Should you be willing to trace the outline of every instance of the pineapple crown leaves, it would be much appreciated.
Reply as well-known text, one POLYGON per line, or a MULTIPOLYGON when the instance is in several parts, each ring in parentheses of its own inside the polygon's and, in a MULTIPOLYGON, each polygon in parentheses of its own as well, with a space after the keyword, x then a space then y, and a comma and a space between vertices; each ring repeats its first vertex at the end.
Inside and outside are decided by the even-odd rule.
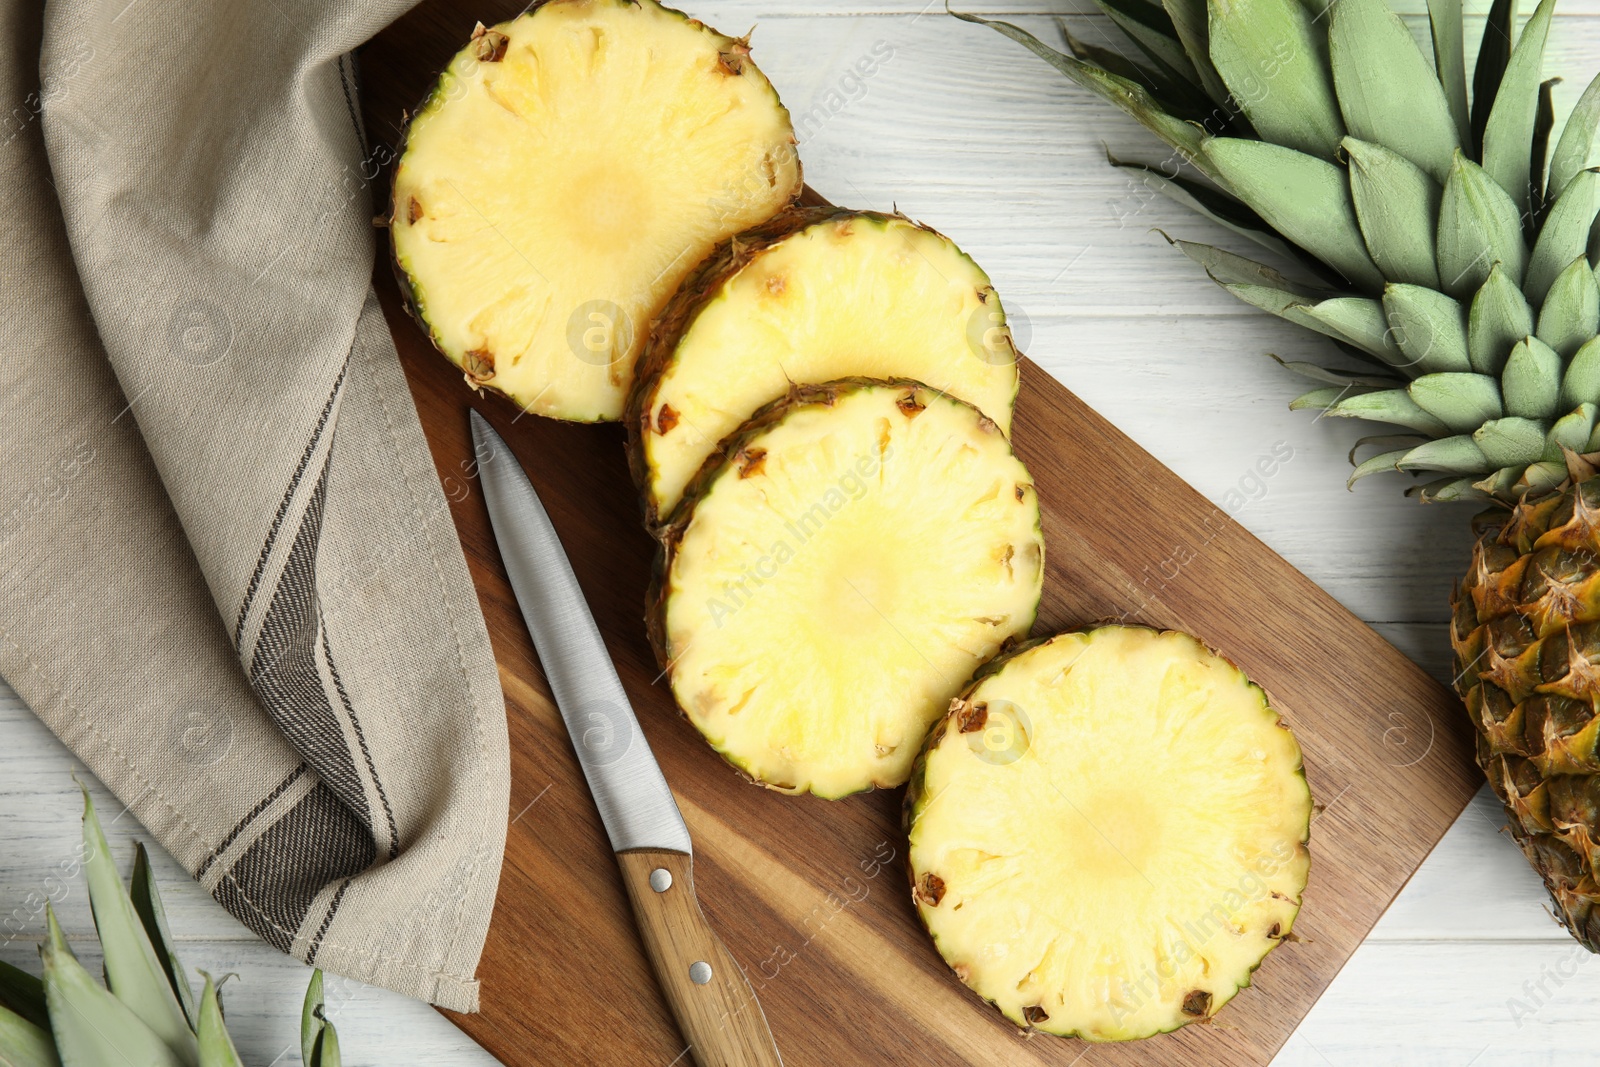
POLYGON ((1600 75, 1588 84, 1552 147, 1554 83, 1542 70, 1556 0, 1542 0, 1517 34, 1516 0, 1494 0, 1468 86, 1461 0, 1428 0, 1430 57, 1384 0, 1095 0, 1134 47, 1128 51, 1084 44, 1064 28, 1065 54, 1017 26, 954 12, 957 18, 994 27, 1133 117, 1173 149, 1173 159, 1159 166, 1107 158, 1189 208, 1310 271, 1315 284, 1296 284, 1271 267, 1206 245, 1167 239, 1235 297, 1329 338, 1340 352, 1364 365, 1359 371, 1280 359, 1280 365, 1319 383, 1290 407, 1390 424, 1399 433, 1366 440, 1381 450, 1353 464, 1351 481, 1394 469, 1422 478, 1409 494, 1435 500, 1496 498, 1507 503, 1568 478, 1565 455, 1600 453, 1600 99, 1600 75))
MULTIPOLYGON (((18 1067, 121 1067, 132 1062, 154 1067, 240 1067, 241 1061, 225 1029, 218 986, 205 972, 202 998, 196 1001, 173 945, 146 851, 139 845, 129 885, 122 883, 88 791, 84 788, 82 867, 104 961, 106 982, 103 986, 75 957, 49 904, 46 909, 46 936, 41 947, 41 979, 0 962, 0 1064, 18 1067)), ((337 1036, 323 1015, 321 971, 316 971, 308 993, 302 1031, 306 1067, 339 1067, 337 1036)))

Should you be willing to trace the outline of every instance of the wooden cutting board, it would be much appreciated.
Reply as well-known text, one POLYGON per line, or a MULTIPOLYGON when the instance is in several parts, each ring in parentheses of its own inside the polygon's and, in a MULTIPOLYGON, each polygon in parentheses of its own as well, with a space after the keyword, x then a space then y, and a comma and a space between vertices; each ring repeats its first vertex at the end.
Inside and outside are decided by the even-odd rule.
MULTIPOLYGON (((1113 618, 1190 631, 1229 656, 1265 687, 1299 739, 1319 813, 1311 828, 1312 876, 1296 931, 1300 940, 1277 949, 1215 1022, 1129 1045, 1101 1047, 1020 1032, 956 982, 921 929, 910 901, 898 789, 832 802, 783 796, 746 784, 678 716, 646 642, 642 617, 653 552, 627 471, 620 426, 574 426, 525 415, 500 397, 476 397, 404 314, 381 248, 376 280, 479 592, 507 701, 512 757, 511 824, 497 903, 481 965, 482 1013, 450 1017, 505 1064, 686 1065, 690 1061, 647 964, 606 838, 507 584, 473 472, 466 410, 478 405, 518 454, 550 512, 696 845, 696 882, 703 907, 754 985, 788 1065, 967 1064, 1201 1064, 1229 1067, 1267 1064, 1478 787, 1467 722, 1456 699, 1340 605, 1037 367, 1024 363, 1013 442, 1037 484, 1048 553, 1039 634, 1113 618)), ((363 105, 374 141, 394 143, 401 109, 418 99, 465 35, 461 16, 440 0, 417 7, 364 49, 363 105)), ((474 12, 487 23, 516 13, 511 3, 474 12)))

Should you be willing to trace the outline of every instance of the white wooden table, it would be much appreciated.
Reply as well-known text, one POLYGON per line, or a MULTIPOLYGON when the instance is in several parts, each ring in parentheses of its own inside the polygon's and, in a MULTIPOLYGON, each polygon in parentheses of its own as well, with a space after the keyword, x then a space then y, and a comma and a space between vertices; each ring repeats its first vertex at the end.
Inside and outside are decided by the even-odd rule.
MULTIPOLYGON (((1468 551, 1467 510, 1403 500, 1399 479, 1372 478, 1347 493, 1345 452, 1366 427, 1286 411, 1303 384, 1265 357, 1312 358, 1322 351, 1319 340, 1232 301, 1150 229, 1213 243, 1224 235, 1106 167, 1102 147, 1155 161, 1164 155, 1142 131, 997 34, 944 16, 941 0, 882 0, 867 14, 856 0, 786 0, 756 4, 715 0, 691 5, 692 13, 731 33, 756 26, 753 51, 796 117, 808 181, 839 204, 905 211, 950 235, 991 272, 1031 357, 1437 676, 1447 675, 1446 600, 1468 551), (1265 482, 1252 474, 1254 460, 1282 440, 1294 456, 1265 482)), ((1444 839, 1278 1057, 1281 1067, 1384 1065, 1512 1067, 1588 1062, 1600 1041, 1600 966, 1552 922, 1540 884, 1501 830, 1501 814, 1485 790, 1444 839)), ((80 810, 71 755, 0 685, 0 958, 34 969, 44 896, 53 894, 65 928, 84 938, 93 928, 81 882, 52 876, 73 854, 80 810)), ((307 969, 259 942, 161 854, 156 866, 186 964, 243 976, 227 989, 230 1025, 247 1063, 286 1065, 297 1062, 297 1022, 307 969)), ((494 1062, 426 1006, 374 989, 334 979, 329 998, 350 1064, 462 1067, 494 1062)), ((1557 112, 1562 116, 1600 64, 1600 0, 1566 0, 1545 70, 1567 74, 1557 112)), ((1085 0, 992 0, 969 9, 1004 15, 1055 41, 1050 15, 1085 0)), ((119 855, 128 856, 138 827, 96 782, 95 792, 119 855)), ((1078 14, 1074 26, 1087 40, 1106 39, 1103 19, 1078 14)), ((1415 17, 1424 0, 1404 0, 1403 13, 1415 17)), ((1482 17, 1467 28, 1475 43, 1482 17)))

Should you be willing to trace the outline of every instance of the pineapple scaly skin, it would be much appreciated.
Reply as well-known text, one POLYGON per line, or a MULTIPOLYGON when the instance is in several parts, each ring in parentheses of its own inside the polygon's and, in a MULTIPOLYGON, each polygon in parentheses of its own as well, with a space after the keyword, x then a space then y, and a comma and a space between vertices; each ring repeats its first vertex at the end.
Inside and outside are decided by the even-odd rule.
POLYGON ((1593 660, 1600 656, 1600 478, 1589 477, 1549 494, 1482 514, 1471 566, 1454 599, 1451 636, 1456 662, 1455 684, 1476 731, 1478 763, 1508 812, 1510 832, 1547 885, 1561 922, 1590 951, 1600 950, 1600 889, 1594 874, 1600 847, 1600 667, 1593 660))

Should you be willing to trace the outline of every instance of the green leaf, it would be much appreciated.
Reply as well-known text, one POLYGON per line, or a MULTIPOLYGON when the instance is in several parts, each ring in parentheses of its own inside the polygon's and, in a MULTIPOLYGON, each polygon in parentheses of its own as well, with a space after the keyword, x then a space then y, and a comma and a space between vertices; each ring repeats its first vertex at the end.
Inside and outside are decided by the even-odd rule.
POLYGON ((1271 285, 1227 282, 1213 276, 1222 287, 1242 300, 1270 313, 1348 345, 1358 353, 1374 357, 1381 365, 1403 367, 1407 358, 1388 337, 1388 328, 1380 302, 1362 297, 1334 297, 1319 302, 1296 291, 1284 290, 1271 285))
POLYGON ((1528 258, 1518 209, 1504 190, 1490 178, 1484 170, 1457 153, 1443 192, 1437 229, 1438 270, 1444 290, 1464 300, 1486 281, 1494 263, 1500 263, 1513 283, 1521 285, 1528 258))
POLYGON ((1354 484, 1364 478, 1376 473, 1401 470, 1397 463, 1411 451, 1408 447, 1396 450, 1379 453, 1357 465, 1347 480, 1347 489, 1353 488, 1354 484))
POLYGON ((1453 433, 1469 433, 1488 421, 1504 414, 1500 384, 1487 375, 1456 372, 1442 372, 1422 376, 1413 381, 1408 388, 1409 395, 1419 407, 1435 417, 1453 433))
POLYGON ((6 1008, 37 1026, 48 1029, 49 1021, 42 985, 39 979, 0 960, 0 1007, 6 1008))
POLYGON ((1210 58, 1221 78, 1262 138, 1331 161, 1345 131, 1327 62, 1326 37, 1299 0, 1207 0, 1210 58))
POLYGON ((1382 304, 1377 300, 1364 297, 1334 297, 1313 304, 1307 303, 1288 308, 1282 316, 1336 339, 1342 339, 1393 366, 1404 367, 1410 362, 1394 340, 1382 304))
POLYGON ((326 1025, 319 1035, 310 1067, 341 1067, 341 1055, 337 1032, 331 1023, 326 1025))
POLYGON ((1370 257, 1387 279, 1438 288, 1439 281, 1436 263, 1436 227, 1442 191, 1438 183, 1404 157, 1380 145, 1348 137, 1341 143, 1349 161, 1349 182, 1355 211, 1370 257))
POLYGON ((1390 450, 1403 447, 1406 451, 1428 439, 1419 435, 1413 434, 1391 434, 1369 435, 1358 438, 1347 455, 1347 461, 1353 466, 1357 465, 1356 455, 1361 449, 1370 445, 1385 450, 1390 450))
POLYGON ((1551 461, 1563 461, 1563 448, 1579 453, 1583 453, 1594 430, 1596 419, 1596 404, 1585 402, 1555 422, 1548 434, 1543 459, 1551 461))
POLYGON ((72 954, 63 936, 52 909, 47 905, 47 937, 40 950, 43 963, 43 982, 56 1046, 63 1063, 71 1067, 184 1067, 195 1067, 197 1061, 184 1061, 121 1000, 102 988, 72 954))
POLYGON ((1540 460, 1546 444, 1546 426, 1541 421, 1520 417, 1508 417, 1488 421, 1472 435, 1491 466, 1503 468, 1514 466, 1519 467, 1540 460))
POLYGON ((1281 317, 1287 317, 1287 313, 1291 308, 1302 307, 1311 299, 1296 292, 1265 285, 1229 282, 1213 277, 1223 288, 1247 303, 1281 317))
POLYGON ((1516 0, 1494 0, 1487 18, 1479 49, 1473 80, 1471 114, 1474 149, 1481 148, 1485 128, 1511 53, 1516 21, 1516 0))
POLYGON ((1600 337, 1596 337, 1583 344, 1572 358, 1564 372, 1560 395, 1560 406, 1573 407, 1583 403, 1600 403, 1600 337))
POLYGON ((1340 0, 1332 6, 1328 34, 1330 59, 1339 105, 1351 136, 1380 144, 1404 156, 1442 184, 1449 172, 1453 155, 1460 147, 1458 129, 1437 75, 1406 27, 1383 0, 1340 0))
POLYGON ((1473 144, 1465 70, 1462 9, 1461 0, 1428 0, 1429 22, 1437 75, 1444 93, 1462 145, 1473 144))
POLYGON ((1241 284, 1261 286, 1279 290, 1301 301, 1314 299, 1305 288, 1291 281, 1273 267, 1210 245, 1173 238, 1160 231, 1156 231, 1187 257, 1199 265, 1219 284, 1241 284))
POLYGON ((142 842, 137 844, 134 868, 130 881, 130 895, 134 908, 191 1027, 195 1025, 197 1019, 196 1006, 187 976, 172 947, 173 943, 146 850, 142 842))
POLYGON ((1199 77, 1179 40, 1170 18, 1159 3, 1151 4, 1136 0, 1095 0, 1096 4, 1153 63, 1173 80, 1182 83, 1192 92, 1199 85, 1199 77))
POLYGON ((50 1032, 0 1005, 0 1067, 61 1067, 50 1032))
MULTIPOLYGON (((1083 41, 1072 33, 1063 21, 1058 20, 1058 25, 1072 57, 1099 67, 1107 72, 1141 85, 1153 94, 1159 96, 1160 75, 1140 67, 1122 52, 1083 41)), ((1169 106, 1172 101, 1163 101, 1164 106, 1169 106)))
POLYGON ((1144 87, 1158 105, 1176 118, 1202 123, 1210 116, 1223 114, 1194 86, 1164 65, 1152 61, 1149 67, 1142 67, 1118 48, 1109 48, 1083 41, 1071 32, 1064 20, 1056 19, 1072 57, 1144 87))
POLYGON ((1304 361, 1287 361, 1273 353, 1268 353, 1269 357, 1286 369, 1309 379, 1342 386, 1363 386, 1375 388, 1391 388, 1405 384, 1398 379, 1324 367, 1304 361))
POLYGON ((1329 397, 1323 406, 1327 416, 1361 418, 1408 428, 1432 437, 1448 435, 1451 428, 1418 405, 1405 389, 1392 389, 1345 396, 1341 399, 1329 397))
POLYGON ((1481 373, 1499 375, 1512 346, 1534 332, 1534 319, 1532 310, 1519 288, 1507 275, 1498 263, 1474 297, 1469 312, 1469 355, 1473 369, 1481 373))
POLYGON ((1586 254, 1591 228, 1600 209, 1600 170, 1583 170, 1566 185, 1562 194, 1553 204, 1541 229, 1527 268, 1524 290, 1532 303, 1541 304, 1559 272, 1568 266, 1574 257, 1586 254))
POLYGON ((243 1067, 243 1063, 236 1050, 226 1029, 216 987, 211 976, 203 970, 204 986, 199 1010, 198 1041, 200 1067, 243 1067))
POLYGON ((1410 365, 1422 373, 1472 370, 1468 349, 1468 332, 1466 312, 1458 302, 1437 290, 1418 285, 1392 284, 1386 288, 1383 303, 1392 336, 1401 349, 1410 365))
POLYGON ((1367 253, 1356 217, 1344 169, 1319 158, 1280 146, 1248 139, 1212 138, 1205 141, 1204 154, 1235 194, 1285 237, 1310 252, 1358 286, 1376 292, 1382 288, 1383 277, 1367 253))
POLYGON ((1585 90, 1569 116, 1558 141, 1549 165, 1548 199, 1552 201, 1560 196, 1568 183, 1580 172, 1600 163, 1600 153, 1596 153, 1597 135, 1600 131, 1600 74, 1597 74, 1585 90))
POLYGON ((1202 88, 1215 104, 1226 105, 1230 93, 1210 59, 1206 0, 1163 0, 1162 6, 1171 20, 1175 32, 1198 76, 1202 88))
POLYGON ((1121 169, 1140 173, 1142 181, 1166 197, 1275 253, 1294 259, 1298 252, 1285 242, 1251 209, 1228 194, 1202 182, 1164 173, 1161 168, 1139 163, 1122 161, 1107 153, 1108 162, 1121 169))
POLYGON ((1485 499, 1485 495, 1471 476, 1463 478, 1443 478, 1407 489, 1406 495, 1417 497, 1425 503, 1442 503, 1485 499))
POLYGON ((86 786, 83 790, 85 809, 83 821, 85 856, 83 864, 91 909, 104 953, 107 984, 113 994, 170 1047, 181 1062, 194 1066, 197 1055, 194 1035, 116 869, 86 786))
POLYGON ((1299 396, 1289 403, 1290 411, 1311 410, 1326 410, 1345 399, 1370 392, 1371 391, 1354 385, 1347 385, 1340 387, 1330 387, 1312 390, 1299 396))
POLYGON ((1514 346, 1501 374, 1501 382, 1507 413, 1535 419, 1549 419, 1558 411, 1563 367, 1561 357, 1547 345, 1535 337, 1528 337, 1514 346))
POLYGON ((1435 471, 1454 474, 1466 474, 1481 473, 1489 468, 1489 464, 1480 448, 1470 435, 1458 435, 1427 442, 1409 451, 1399 460, 1398 465, 1401 470, 1435 471))
POLYGON ((1543 461, 1531 464, 1523 471, 1518 483, 1520 492, 1542 492, 1557 488, 1567 477, 1567 471, 1564 463, 1560 462, 1543 461))
POLYGON ((1584 344, 1600 333, 1600 285, 1585 256, 1580 255, 1559 274, 1547 295, 1538 320, 1537 336, 1563 357, 1570 357, 1584 344))
POLYGON ((1519 214, 1530 211, 1530 179, 1531 147, 1536 120, 1544 50, 1555 0, 1543 0, 1525 26, 1512 51, 1499 85, 1483 134, 1482 167, 1489 177, 1511 196, 1519 214))
POLYGON ((985 19, 975 15, 951 11, 952 15, 961 20, 988 26, 1028 48, 1080 86, 1093 92, 1121 109, 1195 165, 1209 177, 1218 178, 1209 162, 1202 158, 1201 150, 1205 135, 1200 126, 1175 117, 1162 108, 1144 87, 1130 80, 1116 76, 1048 46, 1027 31, 1009 23, 985 19))
POLYGON ((1488 495, 1502 500, 1513 499, 1519 494, 1514 490, 1525 468, 1523 463, 1500 468, 1484 479, 1474 484, 1488 495))
POLYGON ((340 1067, 341 1061, 337 1032, 332 1022, 328 1020, 324 1009, 322 971, 315 970, 307 991, 302 1010, 301 1037, 302 1061, 305 1067, 340 1067))
POLYGON ((1538 103, 1531 142, 1530 163, 1530 213, 1524 217, 1525 229, 1531 233, 1536 228, 1535 220, 1543 211, 1546 204, 1545 173, 1550 134, 1554 123, 1553 88, 1560 83, 1561 78, 1551 78, 1542 82, 1539 88, 1538 103))
POLYGON ((316 1040, 324 1025, 323 1010, 324 1004, 323 975, 320 969, 314 969, 302 1006, 301 1027, 301 1049, 302 1063, 307 1067, 311 1067, 316 1040))

